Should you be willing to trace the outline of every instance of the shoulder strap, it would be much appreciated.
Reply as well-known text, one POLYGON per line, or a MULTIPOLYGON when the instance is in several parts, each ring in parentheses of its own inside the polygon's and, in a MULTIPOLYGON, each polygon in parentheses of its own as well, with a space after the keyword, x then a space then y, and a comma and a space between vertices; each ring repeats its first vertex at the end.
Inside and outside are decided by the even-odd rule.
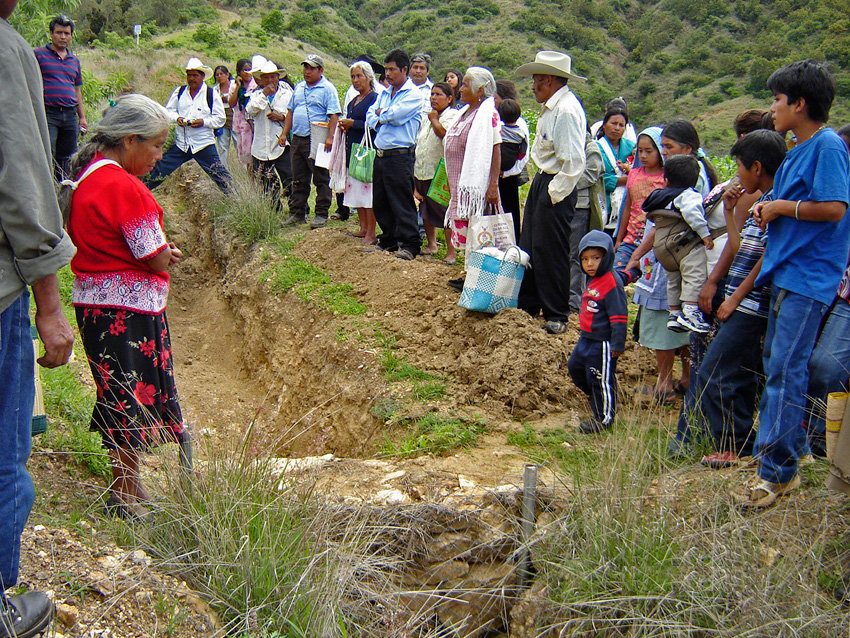
MULTIPOLYGON (((207 93, 207 103, 209 108, 212 114, 213 101, 214 97, 213 96, 214 90, 210 85, 206 85, 207 93)), ((178 91, 178 100, 181 98, 187 87, 187 85, 182 85, 178 91)))
POLYGON ((95 171, 104 166, 111 164, 121 167, 118 163, 113 160, 104 158, 93 163, 88 166, 85 171, 81 174, 77 180, 72 180, 66 179, 61 182, 61 186, 70 186, 72 190, 76 190, 80 183, 95 171))
POLYGON ((617 162, 610 144, 607 139, 603 135, 603 138, 597 140, 597 144, 612 168, 615 169, 617 168, 617 162))

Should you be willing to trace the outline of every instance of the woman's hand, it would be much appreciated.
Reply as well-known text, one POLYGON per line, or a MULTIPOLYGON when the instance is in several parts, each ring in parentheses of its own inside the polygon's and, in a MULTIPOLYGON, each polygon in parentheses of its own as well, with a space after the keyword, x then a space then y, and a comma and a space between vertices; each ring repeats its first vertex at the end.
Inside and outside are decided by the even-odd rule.
POLYGON ((626 162, 618 161, 616 166, 620 169, 619 170, 626 174, 627 174, 631 171, 632 166, 626 162))
POLYGON ((487 203, 495 205, 499 203, 499 192, 497 183, 490 183, 486 192, 485 198, 487 203))
POLYGON ((235 86, 237 90, 243 85, 243 82, 241 76, 237 75, 234 82, 235 82, 235 86))
POLYGON ((429 111, 428 116, 429 119, 432 123, 440 121, 439 120, 440 113, 437 110, 433 110, 429 111))
POLYGON ((338 120, 338 124, 339 128, 346 132, 350 130, 353 126, 354 120, 349 118, 343 118, 338 120))
POLYGON ((182 251, 178 249, 174 242, 169 242, 168 244, 170 252, 169 266, 175 265, 182 259, 183 255, 182 251))

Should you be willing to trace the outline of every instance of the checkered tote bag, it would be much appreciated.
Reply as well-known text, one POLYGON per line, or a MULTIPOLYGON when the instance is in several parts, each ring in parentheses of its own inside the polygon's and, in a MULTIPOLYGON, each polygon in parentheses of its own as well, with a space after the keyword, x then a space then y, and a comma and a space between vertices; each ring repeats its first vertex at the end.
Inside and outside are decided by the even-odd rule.
POLYGON ((466 260, 467 273, 460 299, 458 304, 462 307, 472 310, 495 314, 506 308, 516 308, 520 287, 526 266, 506 259, 511 250, 517 250, 519 260, 520 250, 517 246, 511 246, 500 259, 477 250, 469 251, 466 260))

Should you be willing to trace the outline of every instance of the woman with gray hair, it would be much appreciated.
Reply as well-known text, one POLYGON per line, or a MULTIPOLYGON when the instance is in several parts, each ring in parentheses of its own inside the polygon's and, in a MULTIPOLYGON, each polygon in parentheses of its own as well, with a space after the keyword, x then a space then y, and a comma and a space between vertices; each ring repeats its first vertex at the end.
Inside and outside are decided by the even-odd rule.
POLYGON ((501 209, 498 186, 500 163, 501 126, 493 97, 496 90, 496 82, 490 71, 482 67, 470 67, 464 75, 460 88, 461 100, 467 104, 460 111, 458 118, 445 135, 444 142, 446 170, 451 198, 446 215, 447 225, 452 231, 452 241, 457 248, 465 248, 469 220, 472 216, 485 214, 488 208, 501 209))
MULTIPOLYGON (((361 142, 364 135, 366 115, 369 108, 377 99, 375 75, 371 65, 364 61, 356 61, 350 67, 350 74, 352 85, 359 93, 346 105, 346 117, 339 120, 338 125, 346 133, 346 158, 350 158, 353 145, 361 142)), ((348 175, 346 179, 346 184, 343 205, 357 210, 360 230, 352 235, 361 239, 361 244, 369 246, 375 239, 376 222, 373 209, 372 184, 361 182, 348 175)))
POLYGON ((182 442, 185 435, 173 373, 171 344, 165 310, 169 287, 167 269, 180 261, 183 253, 166 238, 163 228, 163 211, 139 177, 149 172, 161 157, 170 126, 165 108, 145 96, 132 94, 121 97, 91 131, 90 139, 73 160, 72 173, 76 179, 62 181, 62 197, 68 232, 78 250, 70 264, 75 276, 72 298, 80 331, 98 395, 91 419, 91 429, 99 432, 112 460, 113 483, 106 504, 108 512, 125 518, 145 515, 148 498, 139 476, 139 452, 166 441, 182 442))

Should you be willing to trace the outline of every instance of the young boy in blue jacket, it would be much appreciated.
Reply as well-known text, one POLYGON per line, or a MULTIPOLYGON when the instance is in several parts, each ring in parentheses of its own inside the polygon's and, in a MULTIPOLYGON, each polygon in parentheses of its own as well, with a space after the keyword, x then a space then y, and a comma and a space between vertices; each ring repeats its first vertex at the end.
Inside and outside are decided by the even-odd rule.
POLYGON ((568 371, 574 383, 589 397, 593 417, 580 423, 580 430, 585 433, 598 433, 612 426, 616 410, 616 395, 617 391, 615 375, 617 358, 624 352, 627 326, 627 305, 622 276, 612 270, 615 254, 611 237, 600 230, 592 230, 581 239, 579 253, 583 272, 590 278, 582 298, 579 320, 581 332, 580 337, 568 361, 568 371))

